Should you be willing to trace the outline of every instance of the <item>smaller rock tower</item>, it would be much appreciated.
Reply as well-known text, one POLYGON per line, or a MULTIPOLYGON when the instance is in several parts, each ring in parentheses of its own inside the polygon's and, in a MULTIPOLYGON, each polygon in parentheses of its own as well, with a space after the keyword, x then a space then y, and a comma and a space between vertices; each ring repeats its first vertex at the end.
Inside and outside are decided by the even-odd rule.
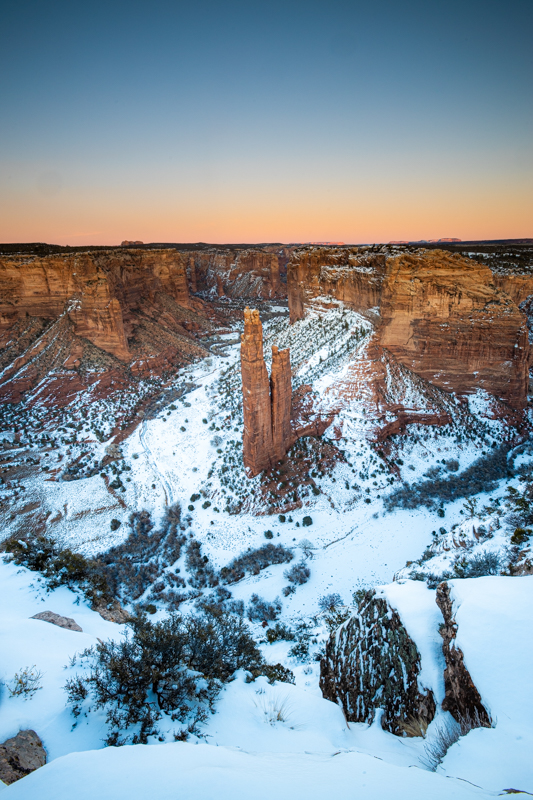
POLYGON ((291 443, 291 401, 292 387, 289 349, 279 351, 277 347, 272 347, 272 373, 270 381, 264 360, 262 326, 258 311, 246 308, 244 312, 244 333, 241 338, 241 361, 244 427, 243 444, 243 461, 251 478, 282 459, 291 443))

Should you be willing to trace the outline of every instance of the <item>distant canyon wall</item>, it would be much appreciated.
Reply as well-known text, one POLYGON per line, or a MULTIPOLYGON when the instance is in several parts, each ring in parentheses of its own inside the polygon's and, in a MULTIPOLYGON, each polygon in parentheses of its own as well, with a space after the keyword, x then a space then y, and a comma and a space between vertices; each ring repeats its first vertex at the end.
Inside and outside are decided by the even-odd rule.
POLYGON ((530 356, 526 318, 516 303, 533 292, 533 281, 530 277, 495 276, 487 266, 447 251, 431 250, 397 254, 383 247, 382 252, 363 248, 323 249, 296 251, 288 265, 287 282, 291 323, 301 319, 309 305, 330 298, 341 301, 359 312, 380 309, 376 343, 386 349, 396 360, 439 388, 469 395, 480 388, 517 409, 527 404, 530 356))
POLYGON ((193 292, 206 293, 220 297, 225 296, 236 299, 269 299, 286 297, 286 285, 281 281, 279 260, 276 254, 262 250, 245 250, 240 252, 219 250, 220 251, 196 251, 187 254, 189 282, 193 292))
POLYGON ((17 320, 26 317, 53 319, 65 314, 74 325, 74 332, 120 360, 127 361, 131 357, 127 340, 136 311, 143 302, 153 302, 158 293, 165 293, 181 306, 189 306, 189 296, 185 263, 180 254, 173 250, 151 251, 111 250, 34 258, 0 258, 0 347, 4 344, 7 332, 17 320))

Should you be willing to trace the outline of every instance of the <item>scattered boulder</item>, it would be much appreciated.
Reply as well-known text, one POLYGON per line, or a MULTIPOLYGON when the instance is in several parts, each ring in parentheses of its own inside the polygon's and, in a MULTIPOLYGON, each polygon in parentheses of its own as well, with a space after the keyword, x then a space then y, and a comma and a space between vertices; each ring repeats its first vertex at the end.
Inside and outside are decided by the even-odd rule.
POLYGON ((436 601, 444 617, 444 624, 440 628, 440 633, 443 639, 443 650, 446 666, 444 673, 445 697, 442 706, 443 710, 450 712, 456 721, 461 724, 468 723, 470 727, 491 727, 491 719, 482 702, 481 697, 465 665, 463 652, 455 644, 457 628, 453 613, 453 605, 448 584, 444 582, 437 587, 436 594, 436 601))
POLYGON ((43 611, 30 618, 34 619, 41 620, 58 626, 65 629, 79 632, 83 632, 82 628, 76 623, 74 619, 62 616, 50 611, 43 611))
POLYGON ((42 742, 38 735, 32 730, 26 730, 0 744, 0 780, 9 785, 46 764, 46 753, 42 742))
POLYGON ((359 604, 358 611, 331 635, 326 647, 326 653, 321 662, 320 687, 324 697, 341 705, 347 721, 372 723, 378 709, 383 709, 381 723, 383 728, 397 735, 421 735, 435 715, 436 704, 431 690, 419 687, 420 657, 415 644, 409 636, 396 610, 390 606, 387 600, 372 591, 367 591, 359 604))

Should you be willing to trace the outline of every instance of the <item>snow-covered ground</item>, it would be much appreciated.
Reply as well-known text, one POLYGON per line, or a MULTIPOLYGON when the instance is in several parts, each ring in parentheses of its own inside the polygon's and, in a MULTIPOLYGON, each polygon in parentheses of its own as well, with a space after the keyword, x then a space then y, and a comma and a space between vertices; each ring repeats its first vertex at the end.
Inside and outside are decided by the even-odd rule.
MULTIPOLYGON (((1 538, 21 532, 29 500, 39 504, 49 533, 63 545, 91 557, 126 539, 130 514, 146 508, 157 526, 167 508, 179 502, 187 527, 214 568, 219 569, 248 548, 264 545, 266 530, 310 569, 309 580, 284 597, 286 564, 273 565, 228 587, 246 606, 255 592, 269 602, 281 597, 280 622, 295 628, 308 624, 310 648, 307 658, 290 655, 291 641, 267 643, 260 623, 251 627, 269 664, 283 663, 294 672, 296 684, 268 684, 265 678, 247 684, 242 673, 223 689, 213 714, 190 744, 172 743, 172 725, 161 728, 168 744, 103 750, 105 717, 93 711, 74 727, 63 686, 79 667, 70 663, 73 656, 101 639, 120 636, 124 626, 106 622, 66 587, 48 592, 33 572, 0 562, 0 679, 8 683, 19 669, 34 665, 43 672, 43 687, 31 700, 9 697, 5 685, 0 692, 0 741, 27 727, 35 729, 45 742, 51 764, 8 789, 5 798, 66 797, 75 790, 80 798, 174 797, 179 775, 180 797, 324 797, 485 797, 511 787, 533 791, 531 720, 530 643, 533 577, 454 579, 452 595, 457 605, 458 641, 472 676, 497 723, 495 728, 473 730, 452 747, 435 775, 424 767, 424 740, 399 738, 382 730, 378 718, 372 726, 346 723, 340 708, 321 697, 317 657, 329 632, 318 602, 325 594, 338 593, 347 607, 352 604, 355 590, 379 586, 402 618, 422 657, 421 682, 432 689, 439 705, 444 696, 442 642, 438 630, 442 620, 433 592, 420 580, 407 580, 414 573, 450 571, 457 555, 507 551, 510 533, 494 499, 502 498, 504 485, 478 495, 478 506, 466 513, 464 498, 411 509, 386 506, 391 492, 420 482, 461 473, 503 440, 505 425, 489 416, 489 402, 481 395, 471 398, 469 417, 448 400, 453 423, 437 430, 414 424, 406 436, 392 442, 387 459, 380 457, 369 433, 373 424, 363 397, 346 400, 327 436, 344 454, 326 472, 313 474, 317 495, 285 477, 300 506, 282 515, 271 513, 260 491, 262 478, 246 479, 241 461, 242 425, 238 345, 228 344, 225 356, 215 356, 179 372, 169 390, 187 388, 123 440, 112 464, 78 480, 45 480, 52 470, 86 451, 85 464, 100 465, 110 444, 105 409, 100 405, 102 440, 92 439, 88 420, 85 444, 56 440, 53 449, 33 439, 9 451, 14 459, 40 458, 49 469, 29 475, 21 487, 7 487, 14 512, 6 516, 1 538), (45 609, 76 619, 84 633, 64 630, 30 617, 45 609)), ((308 383, 319 398, 336 392, 371 336, 372 322, 340 307, 325 314, 318 309, 288 330, 286 317, 273 319, 265 325, 265 353, 271 343, 290 347, 295 386, 308 383)), ((404 374, 401 390, 415 407, 427 401, 404 374)), ((199 592, 192 592, 179 610, 192 611, 199 592)), ((441 711, 427 733, 430 738, 443 715, 441 711)), ((155 620, 168 613, 159 603, 155 620)), ((525 466, 531 462, 527 451, 519 457, 525 466)), ((40 410, 33 410, 37 430, 40 410)))

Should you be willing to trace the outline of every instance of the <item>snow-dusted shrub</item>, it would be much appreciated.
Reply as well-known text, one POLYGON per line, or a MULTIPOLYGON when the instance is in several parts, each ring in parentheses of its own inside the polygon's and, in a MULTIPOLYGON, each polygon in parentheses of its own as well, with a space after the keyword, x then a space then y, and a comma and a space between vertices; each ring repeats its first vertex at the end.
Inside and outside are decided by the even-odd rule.
MULTIPOLYGON (((421 760, 422 765, 432 771, 436 771, 437 767, 441 764, 449 748, 459 740, 461 736, 465 736, 472 730, 476 728, 485 727, 485 723, 481 721, 478 713, 476 710, 473 716, 468 715, 461 715, 458 722, 450 716, 438 722, 435 727, 433 732, 424 745, 425 756, 421 760)), ((494 723, 490 720, 492 726, 494 723)))
POLYGON ((284 576, 291 584, 301 585, 305 584, 309 579, 311 574, 311 570, 303 560, 284 572, 284 576))
POLYGON ((385 506, 388 511, 392 511, 395 507, 406 508, 416 508, 422 505, 433 507, 436 501, 450 502, 462 497, 468 497, 483 492, 490 491, 496 487, 500 479, 513 476, 512 465, 508 462, 507 454, 512 448, 512 444, 506 442, 492 452, 478 459, 469 467, 458 475, 449 475, 409 485, 404 485, 392 493, 385 501, 385 506))
POLYGON ((322 612, 331 611, 338 607, 343 605, 343 601, 341 597, 338 593, 330 593, 323 596, 319 598, 318 603, 318 607, 322 612))
POLYGON ((220 570, 221 579, 226 583, 234 583, 240 580, 248 574, 257 575, 263 569, 273 564, 288 563, 294 558, 293 551, 280 544, 276 545, 268 543, 256 549, 249 549, 239 556, 234 559, 226 566, 220 570))
POLYGON ((293 630, 282 623, 278 622, 274 626, 267 629, 266 634, 267 641, 271 644, 278 640, 291 641, 295 640, 295 634, 293 630))
POLYGON ((31 667, 22 668, 19 672, 15 674, 11 682, 7 684, 10 697, 21 696, 25 699, 31 699, 37 691, 43 688, 41 684, 43 673, 36 668, 35 664, 31 667))
POLYGON ((82 661, 88 664, 89 672, 66 682, 66 688, 74 716, 90 709, 84 706, 86 700, 91 708, 105 710, 108 729, 106 744, 146 743, 149 737, 158 735, 157 723, 164 714, 186 726, 181 733, 191 732, 206 717, 224 682, 228 681, 237 669, 261 669, 263 659, 244 621, 231 615, 205 613, 199 616, 182 617, 173 613, 164 621, 152 623, 140 613, 128 622, 129 633, 120 641, 110 640, 99 643, 82 654, 82 661))
POLYGON ((491 575, 498 575, 500 571, 500 559, 497 553, 491 552, 484 553, 473 556, 467 563, 465 577, 473 578, 491 575))
POLYGON ((248 619, 253 622, 265 622, 274 621, 280 615, 282 608, 282 604, 278 597, 271 603, 260 597, 255 593, 251 596, 247 611, 248 619))
POLYGON ((186 565, 189 572, 189 582, 196 588, 213 587, 217 585, 219 581, 218 576, 210 564, 206 555, 202 555, 201 550, 201 544, 194 539, 189 541, 186 552, 186 565))

